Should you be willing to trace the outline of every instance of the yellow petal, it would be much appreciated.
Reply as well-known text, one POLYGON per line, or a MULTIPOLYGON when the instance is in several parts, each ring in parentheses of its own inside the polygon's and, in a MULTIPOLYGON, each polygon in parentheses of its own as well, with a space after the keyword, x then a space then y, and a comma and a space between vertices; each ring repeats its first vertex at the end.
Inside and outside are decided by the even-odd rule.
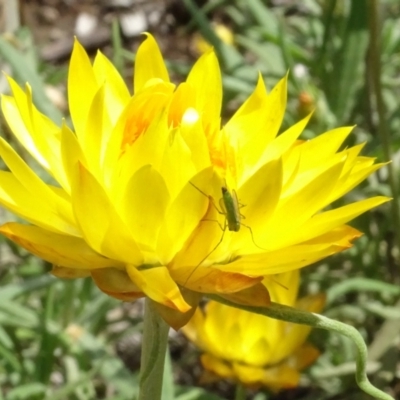
MULTIPOLYGON (((186 257, 190 257, 190 251, 184 246, 206 212, 208 199, 188 182, 181 191, 170 204, 168 208, 160 230, 159 239, 157 246, 158 252, 166 260, 170 260, 175 256, 171 269, 175 268, 175 264, 185 263, 186 257), (182 250, 180 254, 182 258, 177 254, 181 248, 182 250)), ((206 184, 212 173, 212 169, 206 169, 191 178, 190 182, 196 185, 206 184)), ((200 257, 204 257, 206 253, 202 253, 200 257)), ((191 259, 192 263, 197 261, 191 259)))
POLYGON ((279 366, 274 368, 270 368, 265 371, 264 377, 262 381, 264 385, 268 387, 273 391, 279 391, 283 389, 290 389, 299 386, 300 376, 299 372, 292 368, 288 366, 284 365, 285 366, 279 366))
POLYGON ((197 116, 197 112, 192 109, 187 109, 182 118, 180 125, 180 132, 185 142, 191 151, 191 158, 196 170, 201 171, 211 166, 210 155, 207 141, 202 122, 200 118, 193 122, 189 117, 193 111, 197 116))
POLYGON ((68 95, 70 112, 76 134, 80 140, 84 138, 88 112, 91 106, 94 96, 97 91, 99 86, 96 81, 92 66, 88 56, 85 50, 79 42, 75 39, 69 67, 68 84, 68 95))
POLYGON ((124 108, 129 101, 131 96, 127 87, 121 75, 109 59, 100 52, 98 52, 93 65, 93 69, 97 82, 101 85, 105 84, 105 104, 107 104, 106 111, 113 125, 115 124, 124 108))
POLYGON ((193 163, 190 149, 187 146, 179 131, 176 132, 170 143, 166 146, 161 165, 160 170, 163 174, 163 177, 171 194, 171 198, 175 198, 184 187, 197 172, 193 163))
POLYGON ((196 309, 201 297, 200 293, 193 292, 189 290, 181 288, 181 292, 185 300, 191 307, 187 312, 181 312, 177 310, 156 302, 153 304, 162 317, 173 329, 178 330, 184 326, 185 326, 195 313, 196 309))
POLYGON ((109 136, 112 130, 112 126, 104 103, 105 99, 104 86, 101 86, 98 91, 94 95, 93 100, 89 109, 85 129, 85 133, 81 139, 80 144, 85 155, 87 166, 94 175, 100 179, 101 179, 101 167, 104 155, 104 147, 108 142, 109 136))
POLYGON ((68 186, 68 194, 71 195, 71 185, 76 174, 76 166, 78 162, 86 166, 87 165, 86 158, 84 154, 76 136, 66 124, 65 121, 62 126, 61 137, 61 163, 63 167, 67 178, 68 186))
MULTIPOLYGON (((277 138, 269 143, 266 147, 263 154, 258 162, 255 166, 254 170, 258 170, 261 166, 270 161, 279 158, 292 147, 296 140, 304 130, 312 115, 310 114, 304 118, 290 127, 284 132, 280 134, 277 138)), ((245 174, 242 178, 244 180, 248 179, 245 174)), ((249 174, 254 172, 249 169, 249 174)), ((241 185, 241 182, 238 184, 241 185)))
POLYGON ((56 277, 64 279, 73 279, 89 277, 91 276, 91 271, 87 269, 83 269, 69 268, 53 265, 51 272, 51 274, 55 276, 56 277))
POLYGON ((246 273, 253 276, 277 274, 290 271, 294 269, 302 268, 330 255, 331 255, 350 247, 343 244, 333 244, 330 242, 327 243, 314 245, 306 245, 289 246, 279 250, 273 251, 263 254, 256 254, 244 256, 228 264, 222 265, 217 264, 212 267, 225 271, 242 274, 246 273))
POLYGON ((144 293, 153 300, 184 313, 188 311, 191 307, 184 299, 176 283, 171 277, 167 268, 162 266, 158 267, 147 268, 139 271, 135 266, 127 265, 126 269, 128 274, 131 279, 140 289, 144 293))
POLYGON ((221 74, 217 58, 213 50, 211 50, 200 57, 191 69, 186 81, 194 90, 196 95, 196 103, 194 107, 202 116, 203 125, 206 132, 211 130, 212 133, 217 128, 219 128, 220 118, 220 114, 222 103, 222 85, 221 74))
POLYGON ((343 163, 339 162, 334 164, 327 169, 318 172, 317 176, 307 184, 301 186, 297 192, 286 199, 282 200, 270 219, 263 225, 264 237, 260 234, 256 237, 262 248, 272 249, 278 247, 289 246, 296 241, 293 232, 297 232, 300 227, 316 213, 326 205, 327 198, 329 194, 334 188, 337 180, 341 173, 343 163), (325 190, 320 190, 322 186, 325 190))
POLYGON ((10 172, 0 171, 0 203, 24 219, 43 228, 54 232, 63 233, 79 236, 79 232, 73 221, 73 217, 69 211, 63 215, 57 207, 59 204, 61 210, 65 208, 65 199, 62 195, 62 189, 49 186, 49 190, 58 197, 58 200, 54 201, 39 196, 26 189, 10 172))
POLYGON ((239 109, 225 126, 225 130, 232 143, 240 148, 240 156, 243 160, 244 171, 239 176, 246 173, 246 168, 250 168, 259 161, 266 146, 274 139, 278 132, 281 125, 286 104, 287 82, 287 77, 284 78, 274 87, 269 95, 267 95, 263 81, 260 75, 257 86, 253 93, 239 109))
POLYGON ((234 373, 231 366, 223 361, 211 355, 206 353, 207 354, 202 354, 201 358, 201 362, 204 367, 205 368, 209 370, 223 378, 230 378, 234 377, 234 373))
POLYGON ((60 128, 55 125, 50 119, 38 111, 32 102, 32 95, 30 86, 26 85, 26 92, 25 94, 13 79, 7 78, 14 96, 14 98, 2 95, 2 108, 6 119, 12 131, 19 141, 44 169, 58 181, 62 187, 67 188, 66 177, 62 167, 59 162, 60 156, 60 128))
POLYGON ((317 136, 311 140, 302 143, 301 147, 301 151, 304 156, 302 159, 301 168, 302 170, 308 169, 313 166, 318 164, 322 161, 330 158, 335 154, 353 129, 353 127, 341 127, 329 131, 317 136))
POLYGON ((92 278, 100 290, 113 297, 125 301, 133 301, 146 295, 134 284, 125 270, 126 269, 108 268, 103 269, 96 269, 91 272, 92 278))
POLYGON ((169 194, 165 182, 159 173, 149 165, 144 167, 135 173, 127 184, 125 193, 122 199, 123 202, 121 206, 124 219, 133 233, 135 239, 138 243, 142 243, 155 250, 159 231, 164 220, 165 215, 169 202, 169 194))
POLYGON ((112 131, 105 150, 103 169, 105 183, 116 192, 127 183, 136 171, 146 165, 151 165, 161 173, 161 165, 166 146, 170 143, 171 138, 168 123, 168 116, 165 108, 168 101, 171 89, 162 84, 141 92, 132 98, 112 131))
POLYGON ((268 289, 260 283, 254 283, 253 286, 229 293, 220 293, 220 296, 236 303, 244 305, 248 305, 256 307, 267 307, 270 303, 270 297, 268 289))
POLYGON ((53 214, 63 221, 65 232, 75 232, 75 223, 70 204, 64 198, 57 195, 57 192, 53 191, 50 186, 45 184, 28 166, 22 159, 4 139, 0 138, 0 155, 11 171, 16 179, 18 179, 22 186, 29 192, 31 197, 39 197, 42 202, 51 210, 53 214))
POLYGON ((116 261, 108 259, 94 252, 82 239, 70 236, 57 234, 35 226, 25 225, 14 223, 8 223, 0 227, 0 232, 32 253, 45 260, 58 266, 74 269, 81 269, 88 270, 118 265, 116 261))
POLYGON ((296 269, 288 272, 276 275, 271 275, 265 276, 263 280, 263 284, 267 287, 271 297, 271 301, 289 306, 294 306, 298 295, 298 291, 300 280, 300 270, 296 269))
POLYGON ((235 373, 239 381, 248 386, 258 385, 262 384, 274 390, 285 388, 291 388, 297 386, 300 378, 298 371, 285 365, 266 369, 249 366, 235 363, 234 368, 235 373))
POLYGON ((290 366, 298 370, 302 370, 312 364, 320 355, 320 351, 312 345, 308 343, 306 343, 302 346, 291 355, 287 361, 290 366))
POLYGON ((321 235, 340 226, 353 219, 370 209, 378 206, 390 200, 391 199, 381 196, 375 197, 363 200, 341 207, 318 214, 314 216, 294 236, 299 243, 321 235))
POLYGON ((134 80, 134 92, 137 93, 144 88, 149 81, 157 79, 167 82, 169 82, 169 75, 159 48, 153 36, 147 33, 146 36, 146 40, 140 45, 136 54, 134 80))
MULTIPOLYGON (((251 227, 253 235, 257 238, 261 234, 263 227, 275 210, 280 200, 282 183, 282 162, 280 158, 269 162, 256 171, 253 176, 244 183, 237 192, 239 201, 243 204, 240 211, 245 217, 243 223, 251 227), (264 177, 270 177, 266 180, 264 177)), ((251 235, 247 235, 247 239, 251 239, 251 235)))
POLYGON ((82 231, 85 240, 96 251, 108 257, 128 263, 139 265, 143 264, 143 257, 131 233, 125 223, 118 214, 110 199, 107 195, 104 190, 90 173, 80 164, 72 188, 72 204, 79 225, 82 231))
MULTIPOLYGON (((260 277, 255 277, 255 278, 240 274, 220 271, 213 268, 198 268, 188 277, 189 270, 185 269, 181 271, 176 269, 172 272, 175 280, 180 284, 192 290, 204 293, 225 294, 233 294, 232 297, 238 302, 242 300, 242 304, 247 297, 247 292, 243 293, 236 293, 253 286, 259 282, 262 278, 260 277)), ((261 301, 263 304, 266 297, 265 291, 263 289, 263 294, 264 296, 257 300, 261 301)))
POLYGON ((345 176, 346 179, 342 178, 337 182, 337 186, 333 192, 332 192, 330 197, 328 201, 332 202, 341 197, 345 194, 350 191, 374 172, 379 169, 386 164, 376 164, 369 167, 362 166, 364 167, 357 171, 356 170, 358 162, 349 175, 345 176))

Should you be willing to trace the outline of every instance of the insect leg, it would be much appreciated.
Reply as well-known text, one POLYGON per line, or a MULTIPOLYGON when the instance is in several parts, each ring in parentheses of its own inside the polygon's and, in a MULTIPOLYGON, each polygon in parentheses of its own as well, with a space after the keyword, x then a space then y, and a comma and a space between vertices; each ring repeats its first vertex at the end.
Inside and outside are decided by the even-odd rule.
POLYGON ((242 223, 241 224, 241 225, 248 229, 250 232, 253 244, 258 248, 262 250, 266 251, 268 250, 260 246, 256 243, 254 239, 254 235, 251 227, 242 223))

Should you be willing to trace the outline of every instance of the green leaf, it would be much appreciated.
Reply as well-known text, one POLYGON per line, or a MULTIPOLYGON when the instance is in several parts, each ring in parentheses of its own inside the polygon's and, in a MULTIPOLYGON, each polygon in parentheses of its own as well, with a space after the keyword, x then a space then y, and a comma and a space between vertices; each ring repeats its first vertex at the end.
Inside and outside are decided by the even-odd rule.
POLYGON ((365 1, 352 1, 350 11, 342 41, 341 47, 337 50, 336 54, 332 54, 331 59, 333 60, 332 67, 332 72, 327 78, 328 87, 327 89, 328 101, 333 112, 337 117, 338 123, 342 124, 346 122, 352 111, 356 100, 356 94, 360 89, 364 82, 365 61, 368 44, 368 17, 367 12, 368 6, 365 1))
POLYGON ((0 301, 0 325, 7 326, 24 327, 29 328, 33 328, 37 327, 38 323, 38 318, 36 314, 29 308, 21 305, 14 301, 0 301))
POLYGON ((39 395, 44 396, 46 390, 46 386, 42 384, 35 382, 37 383, 31 383, 20 385, 16 388, 8 392, 7 396, 7 400, 23 400, 25 399, 29 400, 39 395))

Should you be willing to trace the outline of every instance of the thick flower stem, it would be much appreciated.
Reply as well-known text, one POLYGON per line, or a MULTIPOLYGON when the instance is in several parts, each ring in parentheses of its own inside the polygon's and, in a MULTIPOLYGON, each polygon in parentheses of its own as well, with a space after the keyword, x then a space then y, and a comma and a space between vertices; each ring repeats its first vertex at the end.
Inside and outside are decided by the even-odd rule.
POLYGON ((164 363, 167 346, 169 327, 160 316, 157 312, 151 300, 146 298, 145 302, 144 325, 142 342, 141 365, 139 388, 139 400, 161 400, 162 386, 164 363))
POLYGON ((308 312, 272 302, 269 307, 253 307, 236 304, 216 295, 208 295, 209 298, 227 305, 270 317, 276 319, 310 326, 339 333, 351 339, 357 348, 356 373, 356 380, 358 385, 364 392, 377 399, 382 400, 395 400, 391 396, 373 386, 369 381, 366 373, 367 355, 367 347, 360 333, 353 327, 318 314, 308 312))

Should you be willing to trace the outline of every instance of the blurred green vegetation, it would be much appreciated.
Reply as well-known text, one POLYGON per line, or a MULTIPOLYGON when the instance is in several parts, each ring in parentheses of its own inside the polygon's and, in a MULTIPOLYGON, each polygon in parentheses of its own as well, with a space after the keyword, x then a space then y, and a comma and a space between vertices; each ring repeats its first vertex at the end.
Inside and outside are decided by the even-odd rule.
MULTIPOLYGON (((289 70, 288 106, 282 131, 314 109, 314 115, 302 138, 309 138, 338 126, 358 124, 347 144, 366 142, 363 154, 385 161, 389 157, 393 159, 391 166, 380 171, 340 201, 344 204, 357 199, 380 194, 394 197, 394 201, 360 217, 351 224, 366 234, 351 249, 303 271, 303 292, 326 291, 329 298, 325 314, 357 327, 369 345, 372 383, 396 396, 400 396, 400 378, 396 371, 399 355, 396 339, 400 332, 400 289, 398 197, 397 193, 400 129, 400 3, 394 0, 374 1, 307 0, 302 2, 277 2, 275 7, 262 0, 211 0, 200 10, 192 0, 183 0, 193 18, 178 34, 189 41, 197 31, 214 46, 220 58, 224 85, 224 117, 228 118, 253 89, 260 71, 270 89, 289 70), (212 19, 226 24, 234 33, 234 46, 223 43, 212 30, 212 19)), ((48 274, 49 266, 0 238, 0 400, 47 399, 87 400, 92 399, 132 400, 132 388, 137 377, 137 364, 128 368, 116 350, 124 342, 140 336, 141 325, 140 312, 130 305, 123 305, 101 293, 89 280, 65 281, 57 280, 48 274)), ((318 399, 362 400, 367 398, 354 383, 354 351, 347 340, 325 332, 313 331, 312 340, 322 349, 322 357, 304 374, 302 389, 275 394, 262 391, 249 393, 255 400, 318 399)), ((11 73, 22 85, 27 81, 32 85, 36 105, 55 121, 60 122, 62 114, 46 96, 45 84, 66 83, 66 66, 45 65, 39 58, 29 29, 22 27, 14 38, 15 47, 5 36, 0 38, 0 59, 7 63, 11 73)), ((203 388, 172 385, 172 373, 168 368, 164 400, 212 400, 231 392, 224 387, 203 388)), ((114 29, 114 59, 124 72, 135 57, 121 47, 118 30, 114 29)), ((174 369, 181 375, 183 370, 194 367, 195 352, 191 351, 182 357, 172 357, 174 369)), ((190 67, 189 63, 177 62, 165 56, 177 79, 182 79, 190 67)), ((127 359, 138 357, 140 345, 126 353, 127 359)), ((10 215, 1 210, 1 221, 9 220, 10 215)), ((1 134, 9 139, 9 133, 3 123, 1 134)))

